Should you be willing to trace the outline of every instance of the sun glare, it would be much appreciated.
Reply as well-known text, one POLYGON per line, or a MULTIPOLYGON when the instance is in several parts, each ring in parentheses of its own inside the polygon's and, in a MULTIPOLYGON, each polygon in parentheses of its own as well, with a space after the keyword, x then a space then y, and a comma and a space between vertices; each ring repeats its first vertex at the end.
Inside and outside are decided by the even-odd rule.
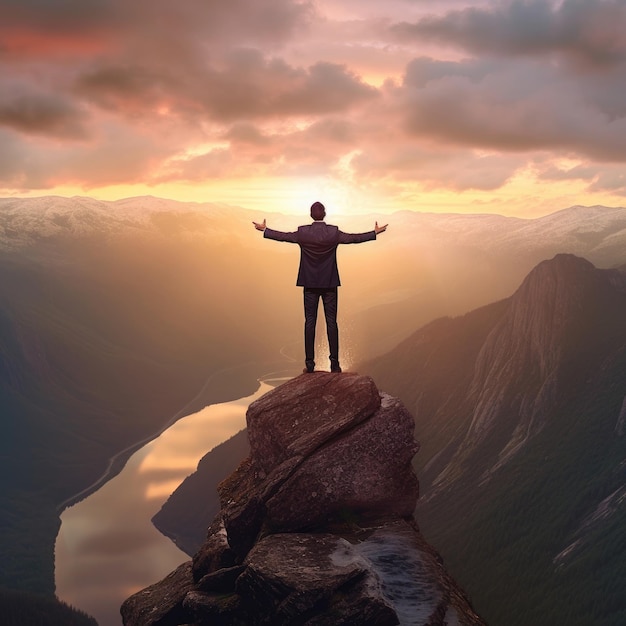
MULTIPOLYGON (((404 210, 443 213, 495 213, 530 218, 548 214, 568 206, 602 204, 608 206, 623 206, 622 198, 609 192, 589 192, 587 181, 574 179, 545 181, 537 171, 530 167, 519 171, 497 190, 468 189, 457 191, 439 187, 429 188, 417 180, 398 181, 393 179, 356 183, 349 164, 353 154, 348 154, 338 164, 332 175, 285 177, 214 178, 202 184, 185 182, 150 185, 144 183, 114 185, 98 188, 83 188, 76 186, 59 186, 49 190, 45 195, 71 196, 89 196, 99 200, 112 201, 131 197, 149 195, 181 202, 216 203, 249 209, 261 214, 274 213, 302 216, 314 201, 321 201, 326 205, 329 215, 381 214, 404 210)), ((34 197, 44 195, 40 192, 18 193, 14 190, 0 190, 0 196, 34 197)), ((564 173, 580 164, 576 161, 562 159, 554 165, 564 173)))

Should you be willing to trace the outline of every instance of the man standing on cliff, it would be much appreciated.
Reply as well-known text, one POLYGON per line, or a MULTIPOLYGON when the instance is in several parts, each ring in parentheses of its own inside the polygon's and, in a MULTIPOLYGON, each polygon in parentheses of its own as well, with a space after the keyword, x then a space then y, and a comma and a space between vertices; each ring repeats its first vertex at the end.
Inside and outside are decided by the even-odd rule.
POLYGON ((323 303, 330 353, 330 364, 331 372, 341 372, 339 361, 339 348, 337 318, 337 288, 340 284, 336 254, 338 244, 360 243, 371 240, 375 240, 378 234, 385 232, 387 225, 379 227, 376 221, 374 230, 359 234, 351 234, 340 231, 337 226, 329 225, 324 222, 325 208, 321 202, 315 202, 311 207, 310 213, 313 220, 312 224, 298 227, 298 231, 288 233, 277 231, 266 227, 266 219, 261 223, 253 222, 256 229, 263 232, 265 238, 299 244, 301 252, 297 286, 303 286, 305 321, 304 337, 305 343, 305 372, 313 372, 315 367, 314 353, 315 345, 315 333, 319 298, 323 303))

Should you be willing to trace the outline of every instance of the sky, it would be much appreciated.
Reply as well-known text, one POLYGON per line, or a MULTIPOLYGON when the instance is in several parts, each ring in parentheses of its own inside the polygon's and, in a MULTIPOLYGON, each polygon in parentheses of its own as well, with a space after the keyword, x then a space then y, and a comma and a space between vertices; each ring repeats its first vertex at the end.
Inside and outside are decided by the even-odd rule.
POLYGON ((343 214, 403 210, 504 214, 531 218, 574 205, 626 205, 626 0, 384 0, 0 0, 0 196, 83 195, 109 200, 147 194, 186 201, 222 202, 263 211, 299 213, 317 199, 343 214))

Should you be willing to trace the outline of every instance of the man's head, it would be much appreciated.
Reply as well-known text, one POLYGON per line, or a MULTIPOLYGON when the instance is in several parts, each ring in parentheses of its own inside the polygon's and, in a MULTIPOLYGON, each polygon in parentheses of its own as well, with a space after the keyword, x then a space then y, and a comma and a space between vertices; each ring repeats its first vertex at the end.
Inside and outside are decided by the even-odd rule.
POLYGON ((310 210, 310 214, 313 220, 318 221, 322 221, 325 217, 325 209, 324 205, 320 202, 314 202, 311 206, 310 210))

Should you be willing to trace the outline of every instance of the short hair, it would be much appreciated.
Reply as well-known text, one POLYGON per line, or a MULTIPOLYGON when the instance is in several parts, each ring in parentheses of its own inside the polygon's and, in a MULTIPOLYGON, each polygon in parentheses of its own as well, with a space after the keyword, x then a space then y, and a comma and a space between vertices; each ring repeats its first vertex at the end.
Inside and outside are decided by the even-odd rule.
POLYGON ((320 202, 314 202, 311 206, 310 210, 310 214, 313 220, 319 221, 324 219, 325 215, 325 209, 324 205, 320 202))

